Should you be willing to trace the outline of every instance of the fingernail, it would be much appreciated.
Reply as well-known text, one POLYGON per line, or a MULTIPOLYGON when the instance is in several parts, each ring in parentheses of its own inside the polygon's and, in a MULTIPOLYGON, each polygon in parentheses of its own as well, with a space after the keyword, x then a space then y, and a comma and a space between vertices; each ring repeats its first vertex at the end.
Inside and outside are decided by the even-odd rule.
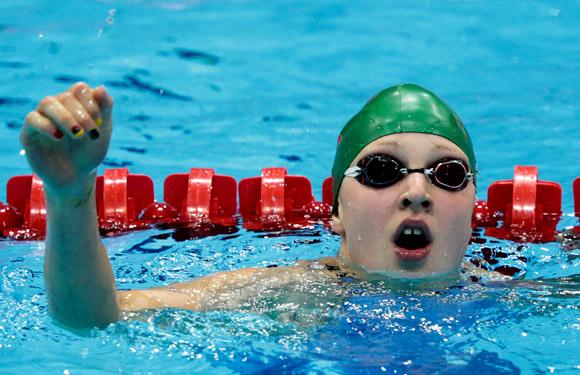
POLYGON ((101 127, 102 125, 102 118, 100 117, 98 117, 95 122, 98 127, 101 127))
POLYGON ((99 131, 96 129, 91 129, 88 134, 91 139, 94 140, 98 139, 100 135, 99 131))
POLYGON ((84 133, 84 131, 80 126, 76 125, 71 128, 72 135, 73 134, 76 138, 81 137, 84 133))
POLYGON ((53 136, 57 139, 59 140, 63 138, 64 136, 64 134, 58 129, 57 129, 53 132, 53 136))

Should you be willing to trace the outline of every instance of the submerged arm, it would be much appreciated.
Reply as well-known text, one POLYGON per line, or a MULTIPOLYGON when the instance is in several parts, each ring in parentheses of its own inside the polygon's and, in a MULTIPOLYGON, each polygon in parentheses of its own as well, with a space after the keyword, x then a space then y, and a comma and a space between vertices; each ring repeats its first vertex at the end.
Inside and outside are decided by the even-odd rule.
POLYGON ((120 308, 125 311, 135 311, 153 308, 164 308, 169 307, 185 309, 196 311, 204 311, 239 307, 238 301, 249 285, 258 285, 265 276, 270 277, 277 274, 272 269, 256 268, 247 268, 237 270, 220 272, 195 279, 187 282, 177 283, 162 287, 144 290, 119 291, 118 295, 120 308))
POLYGON ((332 274, 326 273, 307 271, 303 265, 275 268, 247 268, 220 272, 195 279, 190 281, 147 290, 140 290, 120 291, 118 295, 120 308, 125 311, 136 311, 145 309, 170 307, 198 311, 223 310, 238 309, 249 300, 289 284, 324 278, 332 278, 332 274))

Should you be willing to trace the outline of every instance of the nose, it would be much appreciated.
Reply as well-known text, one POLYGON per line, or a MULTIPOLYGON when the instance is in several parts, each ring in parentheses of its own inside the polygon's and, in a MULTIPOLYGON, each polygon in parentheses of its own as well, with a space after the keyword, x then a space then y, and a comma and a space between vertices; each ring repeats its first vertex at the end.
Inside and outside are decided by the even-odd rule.
POLYGON ((401 195, 399 199, 399 209, 403 210, 410 209, 415 212, 427 212, 431 210, 433 206, 433 202, 431 197, 428 192, 429 183, 424 175, 420 173, 408 175, 405 179, 405 190, 401 195))

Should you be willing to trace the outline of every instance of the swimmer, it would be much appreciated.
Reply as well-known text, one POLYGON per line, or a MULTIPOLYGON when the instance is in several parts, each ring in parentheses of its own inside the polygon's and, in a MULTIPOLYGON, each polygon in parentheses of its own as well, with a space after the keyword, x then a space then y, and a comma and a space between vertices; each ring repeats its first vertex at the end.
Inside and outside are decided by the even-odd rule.
POLYGON ((54 319, 70 328, 103 327, 120 319, 124 312, 169 307, 202 311, 238 308, 245 300, 291 284, 335 282, 345 275, 364 280, 395 278, 402 279, 458 277, 471 234, 471 219, 475 201, 476 163, 472 143, 459 117, 438 97, 421 87, 410 84, 398 85, 384 90, 375 96, 345 125, 338 138, 336 155, 332 170, 334 199, 332 229, 342 238, 337 256, 314 261, 299 262, 294 266, 274 268, 248 268, 201 277, 188 282, 145 290, 118 291, 107 254, 99 236, 95 199, 96 168, 104 159, 111 138, 113 100, 102 86, 93 89, 84 83, 77 83, 64 93, 44 98, 26 118, 20 137, 32 170, 43 180, 46 198, 47 218, 45 277, 49 312, 54 319))

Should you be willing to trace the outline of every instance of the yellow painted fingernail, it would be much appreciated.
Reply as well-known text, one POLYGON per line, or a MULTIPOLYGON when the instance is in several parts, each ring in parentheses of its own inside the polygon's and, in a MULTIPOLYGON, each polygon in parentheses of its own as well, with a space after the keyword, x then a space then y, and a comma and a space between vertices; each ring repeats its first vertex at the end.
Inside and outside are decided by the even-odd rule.
POLYGON ((79 138, 83 136, 84 135, 84 131, 80 126, 76 126, 76 125, 72 127, 71 130, 72 133, 75 138, 79 138))
POLYGON ((95 122, 98 127, 101 127, 102 125, 102 118, 100 117, 98 117, 95 122))

